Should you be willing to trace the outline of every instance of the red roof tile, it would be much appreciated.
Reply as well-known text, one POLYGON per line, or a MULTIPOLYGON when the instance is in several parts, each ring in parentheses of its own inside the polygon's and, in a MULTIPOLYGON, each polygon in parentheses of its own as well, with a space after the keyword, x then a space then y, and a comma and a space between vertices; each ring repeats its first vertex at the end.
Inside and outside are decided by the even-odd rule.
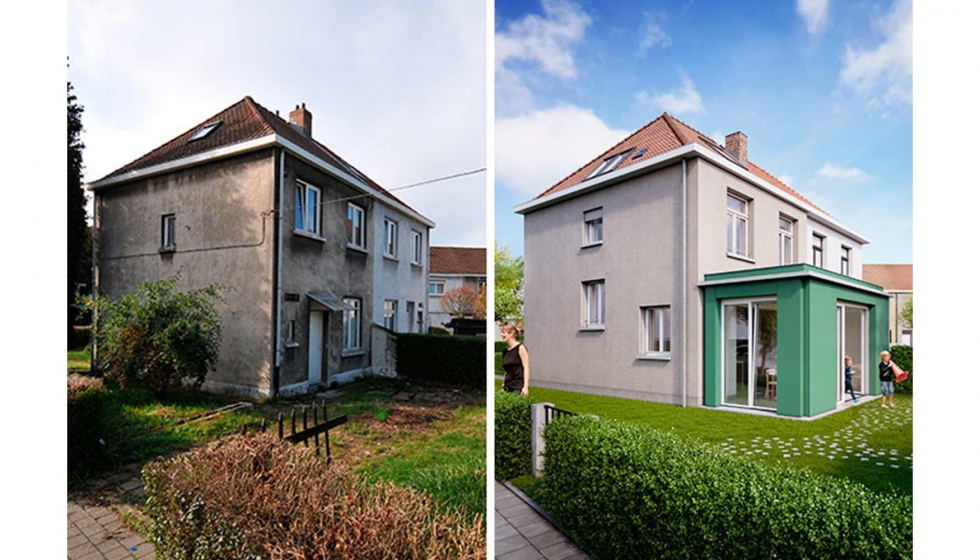
POLYGON ((912 291, 913 287, 913 264, 864 264, 862 268, 863 275, 863 280, 882 287, 887 291, 912 291))
MULTIPOLYGON (((605 160, 628 149, 636 149, 617 169, 623 169, 682 146, 694 143, 725 152, 725 147, 666 112, 659 117, 633 133, 621 142, 610 148, 541 194, 537 198, 558 192, 583 182, 589 174, 605 160), (647 150, 638 157, 634 154, 647 150)), ((745 162, 749 171, 768 183, 798 199, 819 209, 815 204, 752 162, 745 162)))
POLYGON ((278 135, 345 172, 363 181, 374 188, 410 208, 409 206, 322 144, 306 135, 284 119, 254 101, 249 95, 240 101, 225 109, 157 148, 107 175, 103 179, 143 169, 273 134, 278 135), (203 125, 221 120, 221 125, 201 140, 189 140, 203 125))
POLYGON ((463 247, 447 247, 431 246, 430 251, 430 274, 457 274, 486 275, 486 249, 482 247, 475 248, 463 247))

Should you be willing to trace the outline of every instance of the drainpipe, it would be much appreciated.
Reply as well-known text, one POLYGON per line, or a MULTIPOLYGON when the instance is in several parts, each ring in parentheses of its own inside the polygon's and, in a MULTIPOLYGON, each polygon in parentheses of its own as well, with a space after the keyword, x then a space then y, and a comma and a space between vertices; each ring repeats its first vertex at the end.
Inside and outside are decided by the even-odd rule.
POLYGON ((688 295, 687 268, 688 253, 687 236, 687 160, 683 158, 682 163, 682 264, 681 268, 682 276, 682 291, 681 310, 682 320, 681 339, 682 403, 682 407, 686 408, 687 392, 687 344, 686 346, 688 324, 687 317, 687 299, 688 295))
POLYGON ((276 244, 274 250, 274 264, 275 268, 274 289, 274 299, 273 304, 275 316, 274 339, 274 363, 272 383, 272 398, 278 397, 280 385, 281 346, 282 296, 282 256, 283 234, 282 230, 283 216, 284 164, 285 150, 279 148, 279 158, 277 162, 276 185, 276 209, 274 213, 276 224, 275 232, 276 238, 276 244))
POLYGON ((99 277, 98 272, 99 267, 97 246, 99 241, 99 205, 100 199, 98 194, 93 191, 93 216, 91 238, 91 296, 93 304, 90 334, 91 351, 90 356, 90 371, 95 373, 98 360, 98 352, 99 350, 96 337, 98 318, 98 305, 97 294, 99 277))

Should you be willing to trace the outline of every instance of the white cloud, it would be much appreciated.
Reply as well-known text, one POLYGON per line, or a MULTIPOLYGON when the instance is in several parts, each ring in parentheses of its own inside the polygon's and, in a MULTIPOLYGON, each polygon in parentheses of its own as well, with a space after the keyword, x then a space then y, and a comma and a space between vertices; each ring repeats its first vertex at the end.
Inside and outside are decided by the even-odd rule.
POLYGON ((882 109, 888 105, 907 104, 912 103, 912 0, 896 0, 891 9, 885 16, 874 22, 874 26, 883 37, 882 42, 870 49, 857 48, 850 44, 846 45, 840 77, 841 83, 859 93, 874 95, 868 107, 882 109))
POLYGON ((645 14, 645 24, 643 30, 643 37, 639 46, 641 55, 645 53, 652 47, 659 45, 665 48, 670 46, 672 43, 670 36, 664 31, 656 19, 652 14, 645 14))
MULTIPOLYGON (((68 52, 71 64, 68 74, 84 107, 86 180, 94 180, 180 134, 248 94, 271 110, 287 113, 297 102, 305 102, 314 115, 313 135, 383 185, 390 188, 486 165, 486 78, 485 9, 477 3, 446 2, 421 5, 400 3, 356 5, 309 2, 296 8, 304 17, 290 19, 287 33, 268 33, 269 23, 283 18, 279 4, 227 0, 196 3, 190 18, 184 5, 99 1, 69 3, 68 52)), ((400 198, 437 222, 433 235, 434 244, 485 244, 485 176, 477 175, 395 193, 400 198)))
POLYGON ((828 13, 828 0, 797 0, 797 11, 804 20, 808 31, 811 35, 816 35, 823 31, 826 25, 828 13))
POLYGON ((723 146, 725 145, 725 133, 718 129, 716 129, 709 135, 713 140, 723 146))
POLYGON ((683 71, 681 74, 682 84, 680 88, 674 91, 657 95, 644 91, 635 95, 636 100, 642 103, 657 106, 670 113, 678 114, 691 113, 700 113, 704 111, 701 96, 696 90, 692 81, 683 71))
POLYGON ((871 181, 873 176, 856 167, 849 168, 837 165, 827 162, 818 170, 818 175, 822 177, 834 180, 843 180, 861 183, 871 181))
POLYGON ((577 78, 577 69, 572 51, 574 44, 582 39, 586 29, 591 24, 591 18, 576 4, 562 0, 542 0, 544 17, 534 14, 528 14, 524 18, 507 24, 505 29, 495 34, 495 62, 497 70, 501 69, 508 60, 512 59, 536 63, 543 72, 556 77, 570 79, 577 78))
POLYGON ((496 179, 526 196, 536 196, 598 155, 627 136, 629 131, 611 128, 590 110, 572 105, 562 105, 516 117, 497 120, 495 128, 496 144, 496 179))
POLYGON ((792 186, 792 185, 795 180, 793 176, 787 175, 784 174, 777 177, 777 181, 778 180, 788 186, 792 186))

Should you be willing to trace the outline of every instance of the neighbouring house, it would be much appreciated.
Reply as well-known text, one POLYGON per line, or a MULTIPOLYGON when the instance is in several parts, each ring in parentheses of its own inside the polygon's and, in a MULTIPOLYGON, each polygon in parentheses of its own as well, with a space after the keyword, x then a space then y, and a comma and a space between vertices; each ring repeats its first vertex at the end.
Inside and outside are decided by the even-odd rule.
POLYGON ((486 256, 486 247, 464 247, 432 246, 430 250, 430 267, 428 284, 429 326, 447 327, 453 318, 443 307, 442 296, 448 292, 463 287, 468 288, 478 295, 485 287, 487 279, 486 256))
POLYGON ((863 268, 863 279, 868 282, 882 286, 889 297, 889 344, 913 345, 912 325, 906 325, 901 318, 901 312, 907 301, 912 298, 913 288, 913 264, 865 264, 863 268))
POLYGON ((526 343, 532 352, 532 382, 535 386, 685 405, 759 411, 792 417, 811 417, 846 406, 843 390, 843 355, 853 357, 857 393, 878 395, 877 351, 888 348, 888 295, 878 286, 862 281, 862 248, 870 241, 747 159, 747 136, 739 131, 727 136, 724 146, 665 113, 514 211, 524 216, 525 296, 526 343))
POLYGON ((365 375, 391 371, 390 331, 412 331, 424 324, 429 234, 434 224, 318 141, 312 135, 312 113, 303 105, 292 110, 287 121, 247 97, 139 158, 87 186, 94 195, 94 280, 98 292, 115 296, 134 291, 140 281, 164 279, 180 271, 182 288, 218 283, 230 288, 221 306, 223 338, 218 369, 206 378, 205 390, 264 397, 303 392, 365 375))

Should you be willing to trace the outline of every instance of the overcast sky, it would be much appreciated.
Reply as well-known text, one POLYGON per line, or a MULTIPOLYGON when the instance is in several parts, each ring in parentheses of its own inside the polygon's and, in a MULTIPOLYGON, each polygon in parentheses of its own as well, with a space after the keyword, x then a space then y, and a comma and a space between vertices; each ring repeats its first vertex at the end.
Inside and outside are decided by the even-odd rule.
POLYGON ((850 2, 819 0, 692 0, 687 2, 570 0, 498 0, 496 4, 496 193, 496 241, 522 252, 522 219, 512 211, 514 205, 529 200, 665 111, 719 140, 738 129, 749 136, 749 159, 787 183, 844 223, 872 239, 862 254, 866 263, 912 263, 912 0, 857 0, 850 2))
MULTIPOLYGON (((374 2, 320 2, 198 1, 138 2, 95 0, 69 2, 68 42, 70 62, 68 76, 83 107, 85 181, 95 180, 176 136, 247 95, 285 116, 300 101, 313 113, 313 135, 388 189, 486 166, 486 10, 482 1, 374 2)), ((485 174, 478 175, 398 192, 397 196, 438 223, 431 237, 434 245, 485 245, 485 174)))

